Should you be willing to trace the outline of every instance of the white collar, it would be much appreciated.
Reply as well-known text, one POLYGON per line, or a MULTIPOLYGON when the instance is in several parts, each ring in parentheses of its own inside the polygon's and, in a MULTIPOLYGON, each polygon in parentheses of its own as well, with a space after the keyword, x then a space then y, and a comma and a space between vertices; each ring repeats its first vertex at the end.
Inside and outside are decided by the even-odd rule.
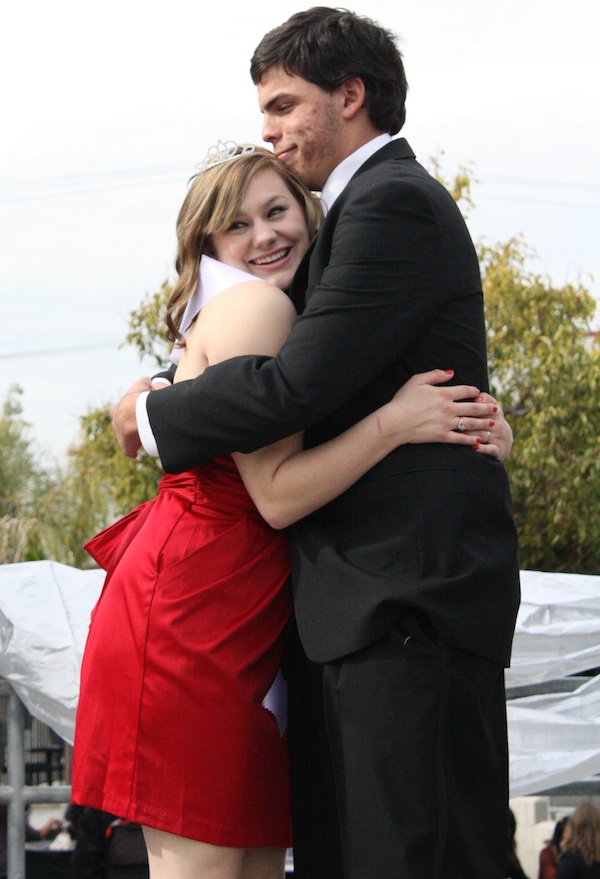
MULTIPOLYGON (((228 265, 204 254, 200 260, 198 284, 187 303, 180 324, 180 331, 184 338, 188 336, 194 321, 202 307, 219 293, 239 283, 250 280, 257 280, 256 276, 228 265)), ((170 360, 177 364, 181 357, 181 347, 176 344, 171 351, 170 360)))
POLYGON ((325 211, 329 210, 355 173, 365 161, 392 139, 388 132, 377 136, 360 147, 346 158, 331 172, 324 185, 321 194, 321 199, 325 211))

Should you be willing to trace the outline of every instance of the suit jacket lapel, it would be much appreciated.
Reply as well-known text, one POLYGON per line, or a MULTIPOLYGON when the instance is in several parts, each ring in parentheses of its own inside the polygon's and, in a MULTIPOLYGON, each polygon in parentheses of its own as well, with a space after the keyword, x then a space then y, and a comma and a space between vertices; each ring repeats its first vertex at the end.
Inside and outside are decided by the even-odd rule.
MULTIPOLYGON (((325 218, 320 231, 310 245, 303 259, 296 272, 288 295, 292 301, 298 314, 302 313, 306 305, 306 295, 309 288, 310 262, 317 240, 327 233, 337 221, 337 217, 344 202, 344 190, 338 197, 325 218)), ((403 137, 387 143, 360 166, 353 177, 357 177, 365 171, 388 159, 416 158, 408 143, 403 137)), ((312 264, 312 286, 318 282, 323 266, 312 264)))
POLYGON ((390 159, 415 159, 416 157, 410 146, 405 138, 400 138, 391 141, 378 150, 358 168, 353 177, 356 177, 383 161, 390 159))
POLYGON ((314 248, 316 237, 311 243, 300 264, 294 276, 288 295, 295 307, 298 314, 303 312, 305 305, 305 297, 308 285, 309 266, 310 258, 314 248))

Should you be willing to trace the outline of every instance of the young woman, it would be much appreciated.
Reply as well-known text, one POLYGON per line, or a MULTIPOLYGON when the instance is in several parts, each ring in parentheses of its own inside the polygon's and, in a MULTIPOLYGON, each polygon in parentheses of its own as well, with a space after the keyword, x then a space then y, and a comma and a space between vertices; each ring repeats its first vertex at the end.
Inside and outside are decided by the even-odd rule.
POLYGON ((600 809, 591 802, 578 806, 568 819, 565 825, 561 846, 562 853, 559 860, 555 879, 600 879, 600 809))
MULTIPOLYGON (((280 879, 286 847, 291 846, 284 683, 280 672, 283 634, 290 610, 288 546, 283 528, 339 495, 399 444, 443 441, 471 446, 488 455, 497 452, 496 443, 480 444, 476 438, 492 428, 492 403, 458 401, 479 396, 474 386, 436 387, 451 377, 451 371, 436 370, 410 379, 392 401, 325 445, 304 451, 300 434, 248 455, 237 454, 162 480, 158 496, 89 542, 88 550, 108 572, 103 593, 94 611, 83 664, 73 766, 73 800, 144 824, 152 879, 280 879)), ((274 355, 288 334, 297 314, 285 293, 319 223, 319 204, 268 150, 219 144, 193 182, 178 217, 177 281, 168 308, 168 324, 175 343, 176 381, 189 378, 224 359, 248 353, 274 355)))

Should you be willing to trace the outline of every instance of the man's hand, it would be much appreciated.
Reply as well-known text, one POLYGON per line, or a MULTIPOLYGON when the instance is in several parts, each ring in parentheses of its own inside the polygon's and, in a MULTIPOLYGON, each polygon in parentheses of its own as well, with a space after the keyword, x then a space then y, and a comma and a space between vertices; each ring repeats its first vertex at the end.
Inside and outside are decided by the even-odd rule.
POLYGON ((125 455, 134 459, 141 444, 138 432, 136 416, 136 403, 140 393, 150 390, 150 377, 145 376, 138 379, 128 390, 123 397, 111 410, 112 427, 116 437, 125 455))
POLYGON ((42 839, 45 839, 49 837, 54 837, 62 830, 62 821, 57 818, 49 818, 46 822, 39 830, 39 834, 42 839))

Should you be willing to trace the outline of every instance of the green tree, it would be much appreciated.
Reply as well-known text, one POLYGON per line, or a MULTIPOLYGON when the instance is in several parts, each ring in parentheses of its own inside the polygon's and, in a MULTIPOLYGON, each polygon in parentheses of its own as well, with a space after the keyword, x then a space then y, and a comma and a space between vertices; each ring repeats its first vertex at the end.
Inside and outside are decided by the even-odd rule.
POLYGON ((160 368, 168 359, 170 345, 166 337, 166 307, 173 288, 165 279, 158 291, 152 294, 147 294, 138 308, 131 311, 129 318, 129 330, 124 344, 133 345, 137 350, 140 358, 151 357, 160 368))
POLYGON ((600 571, 600 347, 589 342, 596 302, 582 284, 555 287, 549 279, 526 270, 531 253, 520 237, 493 246, 479 245, 485 299, 492 391, 502 402, 515 434, 515 447, 506 463, 510 478, 521 547, 521 566, 528 569, 596 573, 600 571))
POLYGON ((31 506, 34 480, 36 475, 36 465, 29 425, 21 418, 22 410, 21 400, 22 390, 18 385, 12 385, 4 402, 0 419, 0 447, 2 451, 0 458, 0 516, 14 516, 22 514, 27 508, 31 506))
POLYGON ((477 182, 471 164, 461 165, 452 177, 446 177, 441 157, 445 154, 441 151, 440 155, 429 157, 429 172, 441 183, 446 187, 461 210, 463 217, 467 218, 471 209, 475 206, 472 190, 473 184, 477 182))
POLYGON ((35 551, 38 558, 48 558, 78 567, 89 567, 93 564, 82 546, 85 541, 118 517, 156 494, 158 482, 162 473, 159 462, 144 453, 140 453, 135 461, 124 457, 112 431, 110 417, 110 405, 91 411, 81 418, 80 437, 69 451, 68 461, 60 479, 50 486, 38 503, 38 515, 42 524, 35 534, 35 551))
POLYGON ((30 433, 30 426, 22 419, 21 388, 17 385, 11 385, 4 403, 0 420, 0 447, 2 451, 0 458, 0 564, 19 562, 31 558, 31 539, 38 526, 36 499, 45 491, 50 478, 39 465, 36 451, 30 433))
MULTIPOLYGON (((40 467, 28 424, 22 420, 21 389, 14 385, 7 396, 0 421, 0 443, 3 453, 0 463, 0 563, 42 559, 49 559, 77 567, 90 567, 93 563, 82 547, 85 540, 140 503, 155 496, 162 471, 159 462, 141 451, 134 462, 123 455, 111 429, 109 404, 89 411, 81 418, 79 435, 69 450, 66 466, 49 471, 40 467)), ((165 280, 158 292, 146 296, 139 307, 131 312, 126 342, 136 347, 140 358, 152 357, 159 368, 166 361, 169 349, 164 330, 164 315, 171 288, 165 280)))
MULTIPOLYGON (((600 350, 590 334, 596 303, 582 284, 568 284, 558 288, 547 278, 529 271, 527 266, 534 254, 521 237, 517 236, 492 246, 477 243, 485 298, 491 389, 504 406, 515 435, 515 444, 506 464, 510 478, 521 550, 521 566, 526 569, 599 573, 600 569, 600 350)), ((465 217, 473 206, 472 185, 475 181, 470 166, 462 166, 451 179, 445 176, 439 157, 430 159, 430 171, 450 191, 465 217)))

